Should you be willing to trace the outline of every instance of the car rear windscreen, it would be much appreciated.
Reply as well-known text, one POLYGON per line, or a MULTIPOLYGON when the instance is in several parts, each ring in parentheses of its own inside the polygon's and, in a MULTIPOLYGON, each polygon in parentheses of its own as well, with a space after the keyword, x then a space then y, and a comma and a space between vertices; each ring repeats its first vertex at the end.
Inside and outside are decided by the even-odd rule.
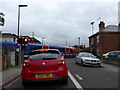
POLYGON ((60 58, 60 55, 59 54, 51 53, 43 53, 39 54, 31 55, 29 58, 29 60, 51 60, 55 59, 60 58))
POLYGON ((33 55, 37 54, 48 53, 57 54, 61 54, 57 51, 53 50, 41 50, 39 51, 33 51, 29 53, 29 55, 33 55))

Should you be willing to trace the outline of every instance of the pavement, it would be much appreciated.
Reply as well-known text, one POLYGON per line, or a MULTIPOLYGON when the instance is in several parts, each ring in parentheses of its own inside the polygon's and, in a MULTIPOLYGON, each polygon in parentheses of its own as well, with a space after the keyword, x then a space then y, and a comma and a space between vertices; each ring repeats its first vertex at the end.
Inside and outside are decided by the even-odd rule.
POLYGON ((22 65, 19 65, 13 68, 5 69, 7 70, 0 71, 0 90, 11 82, 18 78, 19 76, 20 78, 21 66, 22 65))

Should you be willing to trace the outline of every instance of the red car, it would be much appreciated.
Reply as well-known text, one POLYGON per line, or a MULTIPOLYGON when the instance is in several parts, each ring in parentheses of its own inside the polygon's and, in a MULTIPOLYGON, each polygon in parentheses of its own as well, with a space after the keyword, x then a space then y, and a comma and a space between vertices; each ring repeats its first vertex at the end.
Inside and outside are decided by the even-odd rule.
POLYGON ((29 58, 23 62, 22 67, 21 75, 22 81, 23 86, 27 86, 29 82, 45 81, 60 80, 63 84, 67 84, 68 80, 68 68, 67 68, 65 59, 63 58, 59 50, 55 49, 44 49, 46 50, 41 49, 39 50, 35 50, 31 52, 30 51, 29 58))

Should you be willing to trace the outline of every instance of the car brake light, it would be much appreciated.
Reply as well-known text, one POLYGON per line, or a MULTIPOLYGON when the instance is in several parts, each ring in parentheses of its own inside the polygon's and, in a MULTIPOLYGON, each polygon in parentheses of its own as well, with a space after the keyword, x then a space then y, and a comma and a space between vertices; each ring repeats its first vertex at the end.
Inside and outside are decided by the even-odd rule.
POLYGON ((65 61, 62 61, 58 62, 58 65, 62 65, 65 64, 65 61))
POLYGON ((23 63, 22 65, 23 67, 27 67, 31 65, 28 63, 23 63))

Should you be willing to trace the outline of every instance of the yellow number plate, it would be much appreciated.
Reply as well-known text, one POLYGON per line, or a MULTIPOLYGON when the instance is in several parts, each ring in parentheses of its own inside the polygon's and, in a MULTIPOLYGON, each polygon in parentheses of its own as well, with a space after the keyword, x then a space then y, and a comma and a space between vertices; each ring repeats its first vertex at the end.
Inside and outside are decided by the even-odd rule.
POLYGON ((36 78, 48 78, 53 76, 53 74, 38 74, 37 73, 36 78))

